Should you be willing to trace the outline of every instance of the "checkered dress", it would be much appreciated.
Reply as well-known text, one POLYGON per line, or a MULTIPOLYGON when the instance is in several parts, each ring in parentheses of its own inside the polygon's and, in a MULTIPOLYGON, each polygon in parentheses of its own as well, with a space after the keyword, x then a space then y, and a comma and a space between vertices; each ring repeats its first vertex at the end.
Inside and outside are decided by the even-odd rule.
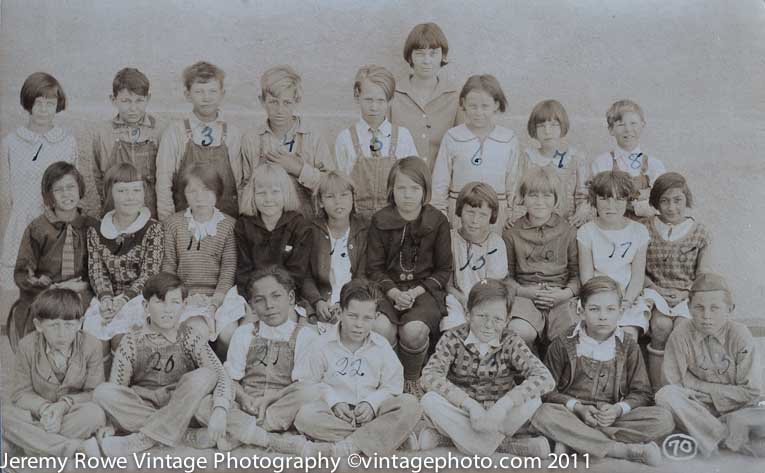
POLYGON ((711 235, 704 225, 696 222, 686 236, 675 241, 668 241, 663 239, 655 227, 655 219, 651 219, 648 225, 650 240, 647 251, 646 274, 659 288, 670 288, 688 291, 695 280, 700 251, 711 243, 711 235))

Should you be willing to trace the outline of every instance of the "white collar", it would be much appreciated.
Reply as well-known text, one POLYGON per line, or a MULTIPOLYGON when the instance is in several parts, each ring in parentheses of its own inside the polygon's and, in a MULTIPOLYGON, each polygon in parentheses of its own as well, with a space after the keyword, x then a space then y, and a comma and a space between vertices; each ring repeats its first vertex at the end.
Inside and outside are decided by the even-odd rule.
POLYGON ((122 234, 132 234, 142 229, 150 219, 151 215, 150 211, 147 207, 143 207, 139 212, 139 214, 135 221, 131 224, 125 230, 121 231, 117 229, 113 221, 113 217, 116 211, 114 209, 103 216, 100 227, 100 231, 103 236, 112 241, 122 234))
POLYGON ((218 110, 217 114, 216 119, 211 122, 203 122, 196 116, 192 110, 188 115, 189 122, 192 129, 201 128, 205 126, 210 126, 214 124, 222 124, 226 121, 223 119, 223 114, 222 110, 218 110))
POLYGON ((261 321, 259 324, 258 337, 276 341, 288 341, 292 335, 297 326, 295 321, 288 319, 285 322, 278 326, 269 326, 261 321))
POLYGON ((695 222, 695 220, 691 217, 687 217, 684 221, 679 224, 675 225, 664 223, 657 215, 654 219, 654 225, 656 230, 663 239, 667 241, 675 241, 684 237, 690 230, 695 222))
MULTIPOLYGON (((466 124, 462 124, 449 130, 448 133, 455 141, 463 142, 470 141, 479 141, 479 138, 468 128, 466 124)), ((487 137, 487 139, 502 143, 507 143, 513 140, 514 134, 512 130, 495 124, 495 127, 487 137)))
POLYGON ((496 348, 500 346, 500 342, 498 337, 495 338, 487 342, 481 342, 479 338, 470 329, 469 333, 464 342, 465 345, 474 345, 478 350, 481 355, 485 355, 491 349, 496 348))
MULTIPOLYGON (((379 125, 378 129, 385 138, 391 136, 392 130, 392 124, 386 119, 379 125)), ((367 133, 371 134, 371 128, 369 124, 361 118, 356 125, 358 134, 367 133)))
POLYGON ((614 151, 614 155, 618 158, 625 159, 629 159, 629 156, 638 155, 642 153, 640 146, 637 146, 636 148, 629 152, 617 146, 614 151))
POLYGON ((61 128, 55 125, 53 128, 42 134, 34 132, 25 127, 20 127, 16 129, 16 134, 25 141, 32 143, 38 142, 44 139, 51 143, 55 143, 64 139, 66 135, 65 131, 61 128))
POLYGON ((607 339, 603 341, 596 340, 586 334, 586 330, 580 320, 569 339, 578 336, 577 351, 577 356, 584 356, 599 361, 610 361, 615 357, 616 349, 616 339, 624 341, 624 332, 621 327, 617 327, 613 334, 607 339))
POLYGON ((213 216, 209 221, 202 223, 195 220, 189 206, 186 210, 184 215, 188 222, 188 229, 194 235, 195 240, 200 241, 209 236, 214 237, 217 233, 217 225, 224 220, 225 216, 217 208, 213 207, 213 216))

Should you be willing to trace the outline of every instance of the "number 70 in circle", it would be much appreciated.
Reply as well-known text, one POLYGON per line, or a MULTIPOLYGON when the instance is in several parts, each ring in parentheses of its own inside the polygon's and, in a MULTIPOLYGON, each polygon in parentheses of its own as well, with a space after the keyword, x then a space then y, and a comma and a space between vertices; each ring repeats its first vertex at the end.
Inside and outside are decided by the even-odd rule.
POLYGON ((698 451, 697 443, 693 437, 683 434, 674 434, 669 436, 663 441, 662 446, 663 454, 667 457, 673 460, 684 461, 693 459, 697 455, 698 451))

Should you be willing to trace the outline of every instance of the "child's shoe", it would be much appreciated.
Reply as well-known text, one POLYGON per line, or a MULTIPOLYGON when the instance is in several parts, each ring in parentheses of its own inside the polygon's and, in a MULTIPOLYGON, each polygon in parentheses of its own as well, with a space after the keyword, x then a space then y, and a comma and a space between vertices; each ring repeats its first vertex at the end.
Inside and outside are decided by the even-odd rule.
POLYGON ((144 451, 154 446, 157 442, 140 432, 118 437, 117 436, 107 437, 103 439, 101 444, 103 453, 109 457, 125 457, 140 452, 144 451))
POLYGON ((183 442, 190 447, 197 449, 209 449, 215 447, 216 443, 211 439, 207 428, 188 428, 183 437, 183 442))
POLYGON ((279 453, 290 454, 303 456, 303 452, 310 451, 308 444, 311 443, 302 435, 283 434, 271 433, 269 436, 268 448, 279 453))
POLYGON ((221 451, 227 452, 235 449, 242 445, 241 441, 233 437, 227 433, 223 436, 219 438, 216 444, 218 449, 221 451))
POLYGON ((420 386, 419 380, 411 380, 405 379, 403 392, 411 395, 415 397, 419 400, 424 396, 424 392, 420 386))
POLYGON ((554 454, 559 456, 562 455, 569 454, 570 450, 566 445, 556 441, 553 451, 554 454))
POLYGON ((421 451, 426 451, 434 449, 441 446, 449 446, 452 444, 449 438, 440 433, 436 428, 426 427, 420 433, 418 437, 418 443, 421 451))
POLYGON ((498 447, 498 451, 524 457, 532 457, 547 458, 551 451, 549 441, 544 436, 518 438, 518 437, 506 436, 498 447))
POLYGON ((628 460, 635 461, 651 466, 659 466, 662 462, 662 457, 661 450, 655 442, 651 442, 646 444, 627 444, 628 454, 628 460))

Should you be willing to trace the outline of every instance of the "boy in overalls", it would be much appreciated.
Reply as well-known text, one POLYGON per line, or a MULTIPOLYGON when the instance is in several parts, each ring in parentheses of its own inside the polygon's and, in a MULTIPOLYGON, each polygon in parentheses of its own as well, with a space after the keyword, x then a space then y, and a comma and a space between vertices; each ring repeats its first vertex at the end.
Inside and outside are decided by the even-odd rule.
POLYGON ((242 141, 242 152, 245 180, 249 181, 251 175, 258 164, 268 161, 285 168, 299 193, 302 214, 309 219, 315 216, 311 197, 314 190, 318 186, 322 173, 335 169, 335 162, 324 139, 318 129, 309 121, 295 113, 303 94, 301 77, 290 66, 282 65, 266 70, 261 79, 261 93, 259 100, 267 114, 267 120, 255 129, 244 134, 242 141))
POLYGON ((354 99, 360 105, 362 118, 354 125, 340 132, 336 140, 335 149, 338 169, 351 176, 357 191, 355 204, 357 212, 367 219, 374 213, 387 205, 387 178, 395 160, 410 156, 418 156, 411 133, 406 128, 390 124, 386 117, 395 89, 395 80, 392 74, 384 67, 372 65, 363 67, 357 72, 354 84, 354 99))
POLYGON ((110 382, 99 385, 94 392, 94 398, 119 428, 132 434, 122 437, 109 437, 99 440, 102 453, 107 456, 123 456, 149 449, 158 443, 173 447, 183 438, 192 445, 214 446, 225 432, 227 413, 234 396, 233 386, 222 365, 202 335, 187 325, 179 326, 179 319, 184 306, 186 290, 179 278, 171 273, 159 273, 148 280, 143 290, 144 306, 150 320, 146 328, 139 332, 126 334, 121 341, 112 366, 110 382), (189 423, 202 399, 213 392, 213 411, 207 428, 187 431, 189 423))
POLYGON ((626 215, 631 218, 642 217, 649 217, 655 215, 657 211, 650 207, 648 200, 651 185, 666 169, 662 161, 654 157, 650 157, 640 149, 640 137, 645 125, 644 113, 641 107, 636 103, 630 100, 620 100, 611 105, 606 115, 609 132, 615 139, 617 144, 616 150, 601 154, 592 160, 592 176, 596 176, 599 172, 620 170, 628 173, 632 178, 640 194, 638 198, 629 203, 626 215))
POLYGON ((243 169, 240 151, 241 133, 238 128, 229 124, 222 119, 220 107, 225 94, 224 85, 224 72, 214 65, 204 62, 199 62, 185 69, 183 75, 186 99, 193 105, 192 113, 182 120, 176 121, 163 133, 157 157, 157 208, 159 220, 163 220, 177 211, 185 209, 187 205, 183 191, 178 185, 179 178, 186 168, 198 163, 214 167, 223 178, 224 186, 223 196, 218 203, 219 210, 235 218, 239 215, 238 195, 243 185, 243 169))
POLYGON ((151 96, 149 79, 139 70, 127 67, 120 70, 113 79, 111 101, 118 112, 117 116, 101 124, 94 132, 92 144, 93 152, 92 172, 98 197, 98 211, 101 216, 105 198, 103 186, 104 175, 112 166, 125 162, 132 164, 146 179, 150 185, 146 187, 145 203, 151 212, 153 218, 157 219, 157 204, 155 188, 156 161, 160 138, 165 124, 145 112, 151 96))
MULTIPOLYGON (((310 456, 312 445, 302 436, 277 434, 290 429, 300 407, 316 395, 300 388, 299 383, 293 383, 292 373, 295 362, 306 354, 306 347, 319 335, 314 327, 305 325, 304 318, 299 316, 300 322, 294 321, 296 287, 293 279, 287 270, 279 266, 269 266, 254 273, 248 284, 248 294, 253 311, 260 320, 241 325, 233 335, 229 348, 225 367, 230 377, 236 381, 236 402, 229 413, 227 430, 231 438, 228 443, 218 442, 218 447, 224 450, 232 449, 239 443, 254 445, 286 453, 310 456)), ((206 396, 196 413, 197 420, 204 425, 210 422, 214 401, 214 396, 206 396)))

